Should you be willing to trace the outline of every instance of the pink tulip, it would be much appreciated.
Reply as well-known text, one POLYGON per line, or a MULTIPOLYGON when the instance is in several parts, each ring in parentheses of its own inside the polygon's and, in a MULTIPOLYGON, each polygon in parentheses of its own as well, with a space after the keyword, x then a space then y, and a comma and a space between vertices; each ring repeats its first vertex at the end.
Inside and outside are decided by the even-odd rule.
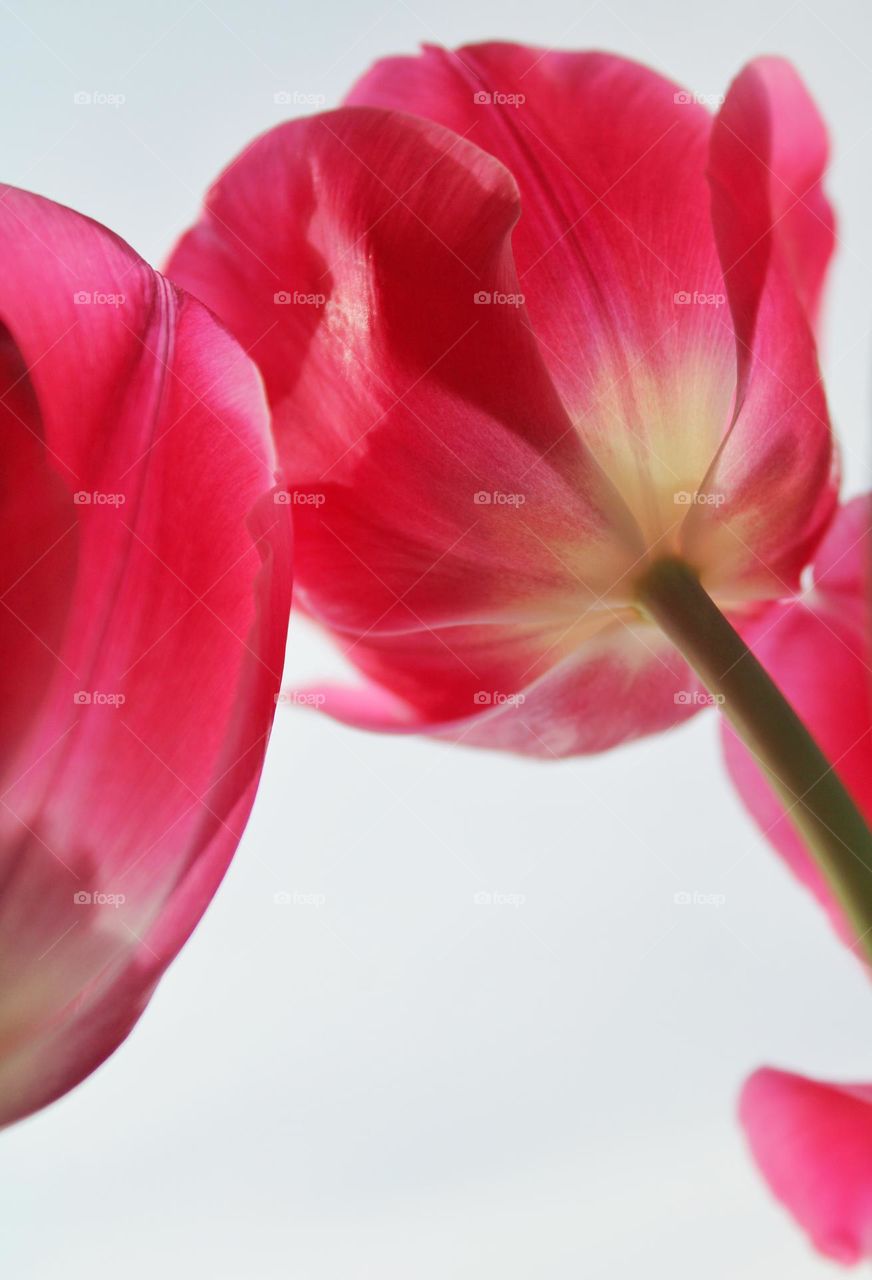
POLYGON ((289 601, 290 555, 287 509, 273 501, 274 477, 267 410, 254 366, 203 306, 168 283, 112 233, 83 216, 34 195, 4 187, 0 192, 2 409, 6 457, 0 516, 5 527, 1 622, 4 661, 0 670, 4 755, 0 817, 0 1124, 16 1120, 58 1097, 99 1065, 124 1039, 212 897, 242 834, 261 768, 279 686, 289 601))
POLYGON ((283 125, 256 141, 213 186, 200 221, 176 249, 169 271, 216 311, 257 360, 264 375, 294 511, 298 599, 335 636, 364 678, 360 688, 325 690, 327 711, 353 725, 430 733, 550 757, 598 750, 682 721, 708 701, 683 659, 637 608, 636 580, 653 561, 675 554, 695 566, 707 590, 736 621, 794 590, 834 510, 835 493, 830 432, 811 328, 833 239, 833 220, 819 183, 828 152, 823 125, 794 71, 778 59, 757 60, 740 74, 716 117, 678 86, 622 58, 489 44, 380 62, 351 93, 350 108, 283 125))

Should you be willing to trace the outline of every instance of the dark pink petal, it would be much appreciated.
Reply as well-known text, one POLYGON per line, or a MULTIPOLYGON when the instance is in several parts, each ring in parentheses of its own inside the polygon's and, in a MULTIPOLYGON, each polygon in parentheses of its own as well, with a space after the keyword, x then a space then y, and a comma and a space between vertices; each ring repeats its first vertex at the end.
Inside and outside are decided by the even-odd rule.
POLYGON ((786 1207, 822 1253, 844 1264, 853 1264, 872 1253, 872 1085, 831 1085, 775 1069, 762 1069, 750 1077, 744 1087, 739 1111, 755 1158, 773 1193, 786 1207))
MULTIPOLYGON (((821 546, 813 564, 813 584, 801 599, 770 606, 742 629, 753 650, 815 738, 867 818, 872 821, 872 669, 869 645, 869 540, 872 517, 868 498, 858 498, 842 508, 821 546)), ((801 881, 816 895, 847 942, 855 942, 817 867, 751 755, 725 725, 724 746, 729 772, 754 820, 801 881)))
POLYGON ((279 686, 290 589, 289 512, 273 500, 274 479, 267 412, 255 367, 200 303, 179 293, 106 229, 49 201, 7 188, 0 194, 0 312, 6 331, 5 443, 17 476, 34 485, 35 511, 22 517, 14 490, 0 505, 5 526, 20 536, 13 570, 7 571, 0 615, 4 653, 16 672, 38 655, 42 688, 19 698, 6 743, 0 814, 0 955, 8 980, 0 1001, 0 1122, 16 1119, 70 1088, 114 1049, 136 1020, 155 983, 204 910, 240 838, 254 796, 279 686))

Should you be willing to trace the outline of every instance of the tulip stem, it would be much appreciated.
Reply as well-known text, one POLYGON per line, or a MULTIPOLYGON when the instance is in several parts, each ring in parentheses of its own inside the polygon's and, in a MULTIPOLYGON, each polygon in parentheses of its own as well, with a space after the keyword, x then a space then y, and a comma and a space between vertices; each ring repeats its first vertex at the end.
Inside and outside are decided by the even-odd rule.
POLYGON ((868 960, 872 961, 872 833, 835 770, 782 693, 702 586, 694 570, 680 559, 664 559, 651 565, 637 583, 637 604, 663 631, 692 666, 709 691, 721 700, 721 709, 760 766, 813 857, 856 934, 855 946, 861 946, 868 960))

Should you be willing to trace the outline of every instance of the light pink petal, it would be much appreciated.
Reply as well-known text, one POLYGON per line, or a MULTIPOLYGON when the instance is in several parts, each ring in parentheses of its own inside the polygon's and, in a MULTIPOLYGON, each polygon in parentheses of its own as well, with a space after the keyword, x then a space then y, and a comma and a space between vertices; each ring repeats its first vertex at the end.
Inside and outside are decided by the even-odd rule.
POLYGON ((821 1253, 842 1263, 851 1265, 872 1254, 872 1085, 831 1085, 775 1069, 762 1069, 753 1074, 744 1086, 739 1112, 755 1158, 773 1193, 795 1218, 821 1253))
MULTIPOLYGON (((22 697, 11 727, 0 811, 0 954, 11 981, 0 1000, 0 1121, 16 1119, 67 1090, 117 1046, 207 904, 240 838, 254 796, 279 685, 291 584, 288 509, 272 500, 275 481, 267 412, 257 372, 238 347, 198 302, 179 293, 103 227, 50 202, 7 188, 0 194, 0 315, 6 328, 6 444, 19 474, 32 476, 40 513, 17 524, 23 540, 5 584, 0 629, 13 666, 41 651, 42 695, 22 697)), ((18 509, 1 514, 11 528, 18 509)))
MULTIPOLYGON (((771 606, 742 629, 753 650, 819 744, 867 818, 872 821, 872 669, 869 644, 870 597, 868 587, 869 541, 872 514, 868 498, 859 498, 842 508, 819 550, 813 565, 813 586, 801 599, 771 606)), ((793 871, 823 905, 846 942, 854 946, 854 937, 828 890, 822 876, 752 756, 725 725, 724 748, 730 774, 756 823, 793 871)))

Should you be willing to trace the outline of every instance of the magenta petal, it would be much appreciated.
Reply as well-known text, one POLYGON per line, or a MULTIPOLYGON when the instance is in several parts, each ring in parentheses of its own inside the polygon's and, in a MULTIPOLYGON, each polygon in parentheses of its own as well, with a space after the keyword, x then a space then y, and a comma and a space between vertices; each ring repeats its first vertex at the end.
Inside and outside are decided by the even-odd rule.
POLYGON ((775 1069, 762 1069, 753 1074, 744 1086, 740 1107, 740 1116, 757 1163, 772 1190, 823 1254, 847 1265, 872 1254, 872 1085, 831 1085, 775 1069))
POLYGON ((0 814, 0 962, 9 979, 0 997, 0 1124, 21 1117, 69 1089, 112 1051, 137 1019, 156 982, 207 906, 242 833, 255 792, 279 686, 290 591, 290 534, 287 508, 272 501, 275 481, 267 410, 255 367, 203 306, 172 287, 110 232, 78 214, 26 193, 5 188, 0 205, 0 312, 3 316, 4 440, 13 475, 33 488, 34 508, 24 513, 15 487, 2 497, 0 516, 17 549, 4 574, 0 628, 12 701, 3 700, 5 753, 0 814), (40 678, 15 691, 16 677, 34 662, 40 678))

